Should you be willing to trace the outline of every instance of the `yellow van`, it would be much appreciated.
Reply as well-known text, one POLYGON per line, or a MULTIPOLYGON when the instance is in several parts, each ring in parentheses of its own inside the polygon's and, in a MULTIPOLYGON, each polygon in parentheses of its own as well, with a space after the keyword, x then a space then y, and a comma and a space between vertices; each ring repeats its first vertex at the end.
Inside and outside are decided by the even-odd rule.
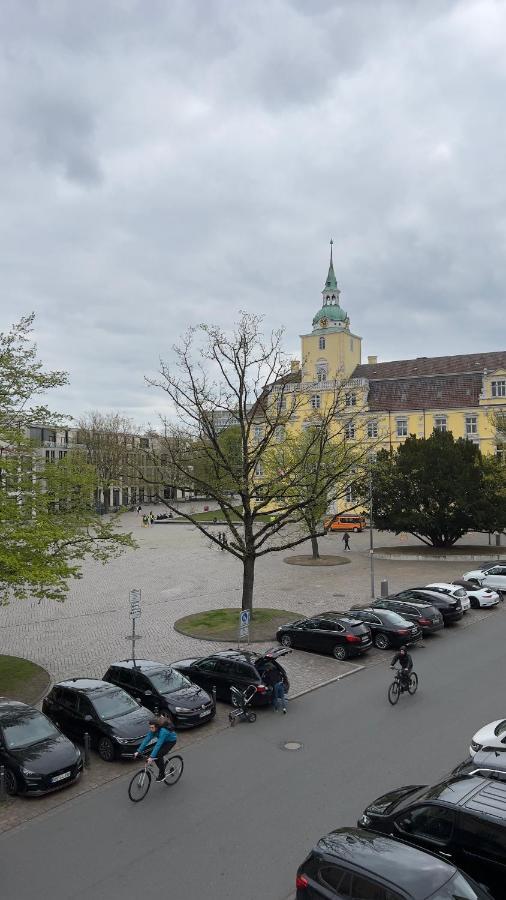
POLYGON ((344 514, 337 514, 333 516, 326 517, 323 522, 324 528, 328 531, 339 531, 362 532, 366 525, 366 521, 364 515, 344 514))

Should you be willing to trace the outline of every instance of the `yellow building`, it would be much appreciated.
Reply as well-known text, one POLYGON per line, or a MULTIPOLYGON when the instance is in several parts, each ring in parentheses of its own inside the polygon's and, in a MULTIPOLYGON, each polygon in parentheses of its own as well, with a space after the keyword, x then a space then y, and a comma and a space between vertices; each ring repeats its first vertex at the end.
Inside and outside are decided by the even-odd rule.
POLYGON ((334 394, 336 382, 343 384, 343 416, 349 418, 346 436, 351 440, 370 443, 376 450, 380 447, 395 449, 410 433, 421 438, 430 436, 434 429, 451 431, 455 438, 466 438, 479 445, 483 453, 505 455, 506 438, 498 432, 494 413, 506 413, 506 351, 378 362, 377 357, 369 356, 366 364, 361 361, 361 338, 351 330, 349 317, 340 304, 340 293, 334 272, 331 241, 330 265, 322 294, 322 305, 313 318, 311 332, 301 336, 301 364, 294 361, 288 385, 284 379, 283 392, 302 393, 306 402, 299 407, 293 427, 303 427, 306 420, 310 420, 311 411, 325 408, 334 394))

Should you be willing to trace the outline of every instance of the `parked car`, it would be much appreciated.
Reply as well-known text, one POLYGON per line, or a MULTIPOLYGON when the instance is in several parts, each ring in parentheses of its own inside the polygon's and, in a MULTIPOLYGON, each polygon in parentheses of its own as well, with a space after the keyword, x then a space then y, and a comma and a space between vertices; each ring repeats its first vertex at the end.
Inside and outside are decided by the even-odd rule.
POLYGON ((253 701, 253 706, 265 706, 272 703, 272 690, 263 683, 263 673, 268 662, 273 663, 282 673, 286 694, 289 690, 289 680, 283 667, 277 662, 277 658, 290 652, 288 648, 281 647, 272 649, 260 655, 252 651, 231 649, 215 653, 205 657, 194 657, 173 662, 171 666, 179 671, 192 681, 210 692, 215 685, 217 699, 231 703, 230 687, 234 686, 241 690, 250 685, 256 685, 256 691, 253 701))
POLYGON ((296 879, 296 900, 310 900, 320 898, 343 900, 443 900, 490 900, 490 894, 453 865, 436 856, 397 840, 356 828, 345 827, 335 830, 321 839, 298 869, 296 879))
POLYGON ((493 564, 483 569, 477 568, 464 574, 463 578, 476 584, 481 586, 491 588, 506 593, 506 565, 502 564, 493 564))
POLYGON ((484 749, 491 750, 495 749, 502 750, 506 748, 506 719, 500 719, 492 722, 484 726, 475 733, 471 741, 469 752, 471 757, 476 753, 484 749))
POLYGON ((215 709, 211 696, 199 686, 191 682, 179 671, 162 663, 143 659, 134 661, 126 659, 111 665, 104 676, 103 680, 122 688, 145 707, 155 712, 168 712, 178 729, 187 728, 205 723, 214 717, 215 709))
POLYGON ((463 618, 463 612, 460 599, 454 598, 426 588, 411 588, 399 592, 395 594, 389 595, 389 599, 396 599, 409 602, 422 602, 429 603, 440 611, 445 625, 451 624, 463 618))
POLYGON ((435 632, 444 628, 444 623, 442 615, 435 607, 428 603, 420 602, 419 603, 403 601, 397 599, 387 598, 379 598, 370 605, 374 609, 388 609, 399 614, 405 619, 417 625, 422 631, 423 635, 435 633, 435 632))
POLYGON ((366 521, 364 515, 342 514, 344 515, 336 514, 337 515, 325 517, 323 521, 323 526, 326 531, 358 532, 362 532, 366 526, 366 521))
POLYGON ((83 760, 80 752, 42 712, 21 702, 0 697, 0 762, 5 768, 5 782, 7 794, 14 795, 18 793, 35 794, 42 794, 58 789, 75 782, 81 775, 83 768, 83 760))
POLYGON ((422 639, 422 632, 420 628, 397 613, 390 610, 369 607, 361 608, 353 607, 351 611, 347 612, 345 616, 352 616, 365 624, 370 628, 374 645, 380 649, 397 648, 405 644, 412 644, 422 639))
POLYGON ((457 765, 452 771, 451 775, 468 775, 478 773, 491 778, 497 778, 506 780, 506 746, 502 746, 501 749, 489 750, 484 749, 476 752, 473 757, 469 757, 457 765))
POLYGON ((426 586, 430 590, 459 600, 464 613, 470 609, 470 601, 464 588, 460 586, 450 583, 432 583, 426 586))
POLYGON ((66 734, 82 743, 85 733, 89 734, 92 747, 96 748, 104 761, 111 761, 116 757, 132 757, 142 739, 148 733, 151 714, 149 710, 141 706, 124 690, 104 681, 94 679, 76 678, 56 684, 43 701, 43 710, 56 725, 66 734))
POLYGON ((503 889, 506 877, 506 783, 481 776, 463 776, 449 778, 434 786, 411 785, 394 790, 382 796, 369 805, 359 820, 359 826, 400 839, 443 856, 488 888, 495 897, 504 898, 503 889))
POLYGON ((453 583, 464 588, 469 599, 472 608, 490 608, 498 605, 501 599, 500 593, 490 588, 480 587, 462 578, 460 579, 454 579, 453 583))
POLYGON ((300 620, 281 626, 277 631, 276 636, 278 641, 284 646, 329 653, 339 660, 343 660, 348 657, 360 655, 372 646, 371 630, 358 619, 353 617, 335 616, 328 614, 300 620))

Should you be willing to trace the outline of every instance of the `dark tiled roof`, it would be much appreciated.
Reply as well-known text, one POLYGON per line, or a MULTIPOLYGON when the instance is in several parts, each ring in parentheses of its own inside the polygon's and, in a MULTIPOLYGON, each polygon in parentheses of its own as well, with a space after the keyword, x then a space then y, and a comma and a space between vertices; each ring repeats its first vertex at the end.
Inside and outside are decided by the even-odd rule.
POLYGON ((369 383, 368 405, 370 410, 446 409, 478 406, 482 384, 482 374, 470 374, 424 377, 372 380, 369 383))
POLYGON ((506 367, 506 351, 438 357, 425 357, 372 364, 364 364, 357 366, 353 373, 353 377, 360 377, 369 379, 406 378, 424 376, 448 375, 466 373, 478 372, 482 373, 485 368, 489 371, 506 367))

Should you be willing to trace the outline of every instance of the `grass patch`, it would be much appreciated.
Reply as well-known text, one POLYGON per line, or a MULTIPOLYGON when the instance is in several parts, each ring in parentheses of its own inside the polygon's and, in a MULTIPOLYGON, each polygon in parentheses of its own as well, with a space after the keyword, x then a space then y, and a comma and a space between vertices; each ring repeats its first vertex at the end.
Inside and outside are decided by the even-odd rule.
MULTIPOLYGON (((179 632, 192 637, 210 640, 236 642, 238 638, 240 608, 219 608, 184 617, 178 620, 174 627, 179 632)), ((250 623, 250 640, 259 641, 274 640, 276 631, 280 625, 301 617, 299 613, 285 610, 264 608, 256 608, 253 613, 250 623)))
POLYGON ((49 673, 43 668, 28 660, 16 657, 0 655, 0 696, 18 700, 29 704, 38 700, 48 686, 50 681, 49 673))

